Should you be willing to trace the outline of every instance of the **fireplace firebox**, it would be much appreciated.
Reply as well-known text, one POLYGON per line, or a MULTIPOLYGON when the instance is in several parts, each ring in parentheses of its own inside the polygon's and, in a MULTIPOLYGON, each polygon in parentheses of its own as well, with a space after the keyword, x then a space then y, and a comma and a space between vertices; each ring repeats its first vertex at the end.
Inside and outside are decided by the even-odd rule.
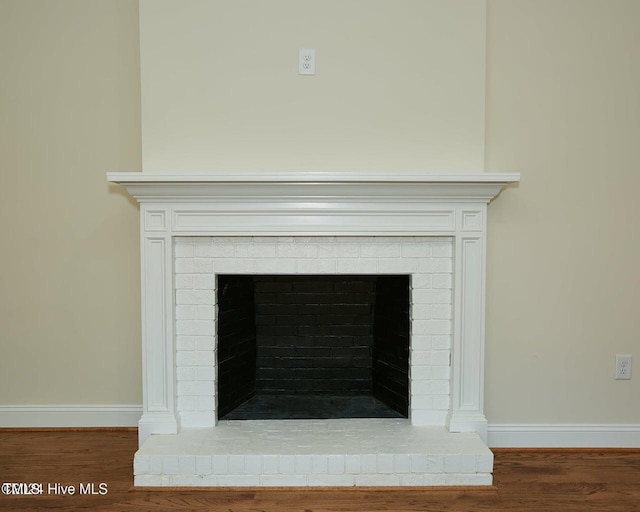
POLYGON ((379 417, 408 417, 409 393, 410 289, 408 275, 218 275, 217 298, 218 419, 313 419, 379 417))

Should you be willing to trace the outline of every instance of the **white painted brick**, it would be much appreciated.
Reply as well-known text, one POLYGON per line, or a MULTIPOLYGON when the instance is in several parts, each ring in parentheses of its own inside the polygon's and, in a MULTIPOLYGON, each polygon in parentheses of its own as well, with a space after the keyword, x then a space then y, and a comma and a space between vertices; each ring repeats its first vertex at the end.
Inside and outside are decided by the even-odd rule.
POLYGON ((193 335, 200 336, 215 335, 215 323, 210 320, 176 320, 176 335, 193 335))
POLYGON ((450 364, 450 351, 446 350, 434 350, 430 353, 432 354, 431 359, 431 365, 438 366, 442 365, 446 366, 450 364))
POLYGON ((448 408, 441 410, 430 410, 412 409, 410 412, 410 417, 412 425, 421 426, 440 426, 444 425, 448 414, 448 408))
POLYGON ((420 328, 419 332, 420 334, 437 335, 451 334, 451 320, 427 320, 425 321, 418 321, 414 322, 415 326, 414 328, 416 329, 420 328))
POLYGON ((165 455, 163 457, 162 468, 163 474, 170 475, 174 475, 179 474, 180 470, 179 457, 176 455, 165 455))
POLYGON ((186 258, 194 256, 194 243, 188 243, 181 241, 178 238, 174 246, 174 251, 175 257, 180 258, 186 258))
POLYGON ((411 287, 414 289, 428 289, 432 288, 432 276, 433 275, 429 274, 416 273, 412 275, 411 282, 411 287))
POLYGON ((345 472, 345 455, 328 455, 328 472, 331 474, 341 474, 345 472))
POLYGON ((431 244, 432 249, 432 253, 434 257, 445 257, 450 258, 453 253, 453 245, 451 241, 447 241, 445 242, 435 242, 431 244))
POLYGON ((206 290, 176 290, 176 304, 183 305, 215 305, 215 295, 212 291, 206 290))
POLYGON ((261 456, 259 455, 250 454, 245 456, 245 473, 247 474, 258 475, 262 473, 262 465, 261 456))
POLYGON ((432 287, 436 289, 452 289, 452 274, 432 274, 432 287))
POLYGON ((337 265, 336 260, 308 259, 306 260, 300 260, 296 261, 296 273, 301 274, 335 274, 337 271, 337 265))
POLYGON ((431 378, 441 380, 446 380, 450 379, 451 375, 451 370, 449 366, 432 366, 430 372, 431 378))
POLYGON ((177 380, 180 381, 189 381, 191 382, 195 380, 196 371, 195 367, 178 367, 176 372, 177 380))
POLYGON ((399 474, 408 473, 411 471, 411 467, 409 454, 394 454, 394 472, 399 474))
POLYGON ((181 305, 177 305, 175 309, 175 318, 178 320, 188 320, 196 318, 196 307, 191 305, 189 306, 181 305))
POLYGON ((328 472, 328 459, 326 455, 312 455, 312 469, 313 473, 319 474, 323 474, 328 472))
POLYGON ((221 274, 230 273, 228 274, 244 273, 248 274, 255 273, 253 269, 253 264, 247 264, 247 261, 253 261, 251 260, 240 260, 227 258, 213 259, 213 268, 216 273, 221 274))
POLYGON ((432 348, 432 337, 427 335, 413 335, 411 338, 411 345, 413 350, 428 350, 432 348))
POLYGON ((239 487, 255 487, 260 485, 260 477, 253 475, 230 475, 221 475, 217 477, 216 481, 218 486, 239 487))
POLYGON ((294 259, 280 259, 272 258, 274 259, 252 260, 253 269, 252 273, 261 274, 271 273, 274 274, 295 274, 298 260, 294 259))
POLYGON ((213 393, 213 387, 211 382, 200 382, 178 381, 177 386, 177 391, 179 395, 189 395, 193 396, 212 395, 213 393))
POLYGON ((195 336, 196 344, 196 349, 200 351, 213 351, 215 342, 213 336, 195 336))
POLYGON ((177 398, 178 406, 178 410, 182 412, 192 412, 196 410, 196 397, 190 396, 180 396, 177 398))
POLYGON ((213 366, 202 366, 204 367, 195 368, 195 380, 200 381, 213 381, 215 378, 215 372, 213 366))
POLYGON ((451 303, 451 291, 442 289, 412 289, 411 294, 412 304, 447 304, 451 303))
POLYGON ((394 473, 394 462, 392 454, 378 454, 377 459, 377 467, 379 473, 394 473))
POLYGON ((444 456, 444 473, 460 473, 461 465, 461 456, 457 454, 448 454, 444 456))
POLYGON ((180 455, 179 458, 179 466, 181 474, 191 474, 195 473, 196 468, 196 464, 195 455, 180 455))
POLYGON ((215 279, 213 274, 196 274, 194 280, 194 286, 196 289, 209 290, 215 290, 215 279))
POLYGON ((370 259, 359 258, 355 259, 337 259, 337 272, 344 274, 356 273, 372 274, 377 273, 377 259, 370 259))
POLYGON ((235 257, 235 245, 231 243, 225 243, 214 241, 212 243, 206 244, 195 244, 195 256, 198 257, 214 258, 221 257, 235 257))
POLYGON ((214 411, 215 405, 215 397, 213 396, 214 388, 212 385, 210 395, 203 395, 195 397, 196 401, 196 411, 202 411, 209 412, 214 411))
POLYGON ((134 475, 144 474, 149 473, 150 466, 149 461, 149 457, 145 456, 136 455, 134 458, 134 475))
POLYGON ((460 456, 460 473, 476 473, 477 469, 476 456, 472 454, 466 454, 460 456))
POLYGON ((361 459, 361 469, 362 473, 376 473, 377 469, 377 454, 364 454, 360 457, 361 459))
POLYGON ((492 481, 491 475, 469 474, 445 474, 445 485, 468 486, 487 485, 491 485, 492 481))
POLYGON ((214 365, 214 355, 212 351, 178 351, 176 355, 177 363, 178 366, 201 366, 209 363, 214 365))
POLYGON ((416 396, 423 395, 448 395, 449 391, 450 385, 448 380, 435 380, 432 379, 428 380, 412 380, 411 385, 412 402, 416 396))
POLYGON ((295 455, 285 455, 281 454, 279 457, 279 473, 281 474, 290 475, 295 474, 295 455))
POLYGON ((410 404, 413 409, 427 409, 427 410, 432 408, 433 401, 433 397, 430 395, 416 395, 412 394, 410 398, 410 404))
POLYGON ((307 475, 265 475, 261 477, 261 485, 267 487, 301 486, 299 487, 307 486, 308 480, 307 475))
POLYGON ((450 320, 451 318, 452 309, 450 304, 434 304, 432 307, 432 319, 446 319, 450 320))
POLYGON ((440 305, 418 304, 414 304, 411 309, 411 313, 412 319, 417 320, 432 319, 432 309, 436 306, 440 305))
POLYGON ((162 474, 163 461, 163 457, 160 455, 155 455, 150 457, 149 464, 149 473, 153 475, 158 475, 162 474))
POLYGON ((278 461, 278 455, 263 455, 262 460, 263 474, 276 474, 279 472, 278 461))
POLYGON ((378 243, 371 244, 360 244, 360 256, 364 258, 399 258, 401 255, 400 245, 393 243, 378 243))
POLYGON ((441 486, 445 485, 445 474, 424 474, 416 475, 412 474, 410 475, 402 475, 400 478, 400 485, 407 486, 419 486, 423 487, 432 486, 441 486))
POLYGON ((433 407, 435 410, 448 411, 450 407, 450 397, 448 396, 434 396, 433 399, 433 407))
POLYGON ((213 455, 212 458, 213 469, 213 473, 217 475, 225 475, 229 473, 228 462, 228 455, 213 455))
POLYGON ((404 274, 416 272, 418 265, 418 260, 412 260, 388 258, 382 258, 378 260, 378 272, 382 274, 404 274))
MULTIPOLYGON (((427 350, 412 350, 410 354, 410 362, 412 366, 425 365, 433 365, 433 356, 432 358, 433 351, 427 350)), ((411 376, 414 378, 416 376, 411 376)))
POLYGON ((420 260, 418 267, 418 272, 425 273, 444 273, 452 271, 452 258, 434 258, 436 257, 420 260))
POLYGON ((402 243, 402 257, 411 258, 424 258, 431 257, 432 251, 431 244, 427 243, 402 243))
POLYGON ((245 455, 229 455, 228 460, 228 473, 231 475, 239 475, 244 474, 245 468, 245 455))
POLYGON ((447 350, 451 348, 451 338, 450 334, 446 335, 438 335, 432 336, 432 348, 436 350, 447 350))
POLYGON ((196 337, 181 335, 176 336, 176 349, 179 351, 192 351, 196 349, 196 337))
POLYGON ((194 285, 194 275, 188 274, 175 275, 175 286, 176 290, 183 289, 192 289, 194 285))
POLYGON ((492 453, 485 455, 476 455, 476 467, 477 467, 476 471, 479 473, 490 473, 493 471, 494 457, 492 453))
POLYGON ((276 244, 259 243, 261 244, 236 244, 236 258, 271 258, 276 257, 276 244))
POLYGON ((317 258, 318 254, 318 245, 314 243, 303 244, 301 243, 286 243, 277 245, 277 256, 283 258, 317 258))
POLYGON ((295 455, 295 472, 299 474, 308 474, 312 473, 312 455, 295 455))
POLYGON ((215 310, 214 306, 205 305, 203 306, 196 306, 196 319, 203 320, 215 320, 215 310))
POLYGON ((213 260, 208 258, 176 258, 175 263, 175 273, 194 274, 209 274, 213 272, 213 260))
POLYGON ((138 487, 157 487, 163 485, 163 477, 159 475, 151 475, 146 474, 142 475, 135 475, 134 481, 134 485, 138 487))
POLYGON ((325 244, 318 244, 318 258, 355 258, 359 257, 359 245, 352 243, 347 243, 325 244))
POLYGON ((359 474, 361 471, 361 455, 345 455, 345 472, 351 474, 359 474))
POLYGON ((355 481, 353 475, 341 474, 342 475, 332 474, 313 474, 308 477, 308 484, 311 486, 353 486, 355 481))
POLYGON ((393 474, 369 474, 365 475, 355 475, 355 485, 360 486, 396 486, 400 485, 400 476, 393 474))

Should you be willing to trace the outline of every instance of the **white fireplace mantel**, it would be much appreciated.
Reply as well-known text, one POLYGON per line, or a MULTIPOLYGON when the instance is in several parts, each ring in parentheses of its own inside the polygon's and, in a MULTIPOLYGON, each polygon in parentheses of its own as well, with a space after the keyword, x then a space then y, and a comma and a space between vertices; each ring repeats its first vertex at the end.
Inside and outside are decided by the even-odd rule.
POLYGON ((453 336, 451 370, 451 403, 447 426, 451 432, 477 432, 486 442, 486 420, 483 410, 486 206, 506 185, 520 181, 517 173, 489 173, 439 174, 420 172, 364 172, 213 172, 191 173, 165 172, 112 172, 107 174, 108 181, 122 185, 141 205, 142 333, 143 365, 143 411, 139 432, 141 444, 150 434, 171 434, 179 431, 179 416, 176 409, 175 320, 173 257, 174 238, 184 236, 446 236, 454 239, 453 336))

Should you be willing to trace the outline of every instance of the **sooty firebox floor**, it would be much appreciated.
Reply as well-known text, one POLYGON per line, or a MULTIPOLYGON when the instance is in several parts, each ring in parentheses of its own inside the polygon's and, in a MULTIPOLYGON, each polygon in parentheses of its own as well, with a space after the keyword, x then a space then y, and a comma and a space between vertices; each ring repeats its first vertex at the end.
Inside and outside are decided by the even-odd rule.
POLYGON ((229 420, 256 420, 279 419, 329 419, 352 418, 400 418, 405 417, 370 395, 273 395, 256 395, 220 419, 229 420))

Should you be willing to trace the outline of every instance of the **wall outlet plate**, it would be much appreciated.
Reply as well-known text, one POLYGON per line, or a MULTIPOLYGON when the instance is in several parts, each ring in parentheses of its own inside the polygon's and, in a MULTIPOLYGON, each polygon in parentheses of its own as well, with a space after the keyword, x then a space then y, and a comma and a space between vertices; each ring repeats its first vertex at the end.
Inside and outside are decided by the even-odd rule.
POLYGON ((623 355, 617 354, 615 360, 615 380, 630 380, 632 373, 632 355, 623 355))
POLYGON ((315 48, 299 48, 299 75, 315 75, 315 48))

